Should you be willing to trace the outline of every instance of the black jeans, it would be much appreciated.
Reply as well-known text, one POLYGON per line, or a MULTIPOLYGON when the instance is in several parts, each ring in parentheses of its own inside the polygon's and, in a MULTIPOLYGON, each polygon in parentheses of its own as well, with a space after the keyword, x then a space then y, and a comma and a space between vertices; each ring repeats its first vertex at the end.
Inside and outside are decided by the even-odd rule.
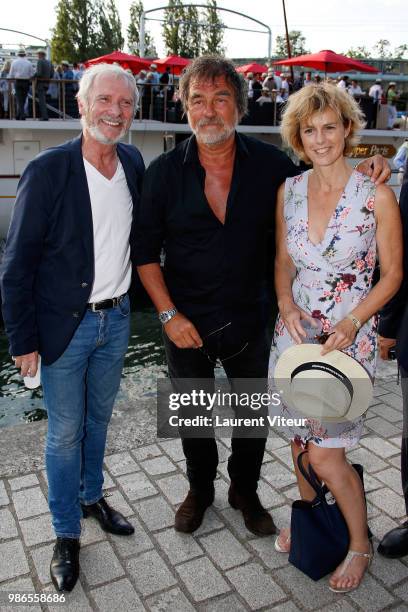
POLYGON ((407 517, 408 515, 408 372, 400 366, 403 406, 403 429, 401 443, 401 474, 402 486, 406 509, 407 517))
MULTIPOLYGON (((179 349, 168 338, 165 332, 163 334, 169 374, 174 384, 174 379, 214 379, 214 370, 216 358, 220 358, 224 369, 232 388, 237 389, 242 378, 264 379, 266 386, 271 339, 267 330, 263 330, 247 342, 237 340, 238 335, 231 325, 220 331, 203 338, 204 344, 203 349, 179 349)), ((231 442, 231 454, 228 461, 228 473, 238 491, 256 491, 263 458, 267 434, 266 427, 262 432, 263 437, 237 437, 234 430, 231 442)), ((187 473, 191 489, 204 492, 212 489, 218 463, 218 452, 214 436, 204 438, 182 438, 182 444, 187 466, 187 473)), ((267 409, 260 410, 259 414, 267 415, 267 409)))
POLYGON ((25 117, 24 108, 29 89, 30 85, 30 81, 27 79, 17 79, 15 83, 16 101, 17 108, 16 111, 16 119, 24 119, 25 117))

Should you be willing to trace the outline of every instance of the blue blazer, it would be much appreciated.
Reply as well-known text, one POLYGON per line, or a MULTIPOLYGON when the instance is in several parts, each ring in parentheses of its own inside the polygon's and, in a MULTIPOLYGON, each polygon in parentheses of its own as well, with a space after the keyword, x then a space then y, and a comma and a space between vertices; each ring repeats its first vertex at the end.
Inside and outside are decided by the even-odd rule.
POLYGON ((408 161, 407 161, 404 174, 403 183, 399 200, 403 229, 403 245, 404 249, 403 264, 403 279, 402 284, 398 292, 382 310, 380 313, 380 318, 378 330, 379 334, 387 338, 397 339, 396 351, 399 364, 403 367, 405 371, 408 371, 408 161))
MULTIPOLYGON (((11 354, 17 356, 39 350, 45 365, 51 364, 63 353, 85 313, 94 281, 94 261, 93 228, 91 205, 81 148, 82 135, 73 140, 43 152, 28 165, 19 183, 0 274, 3 316, 11 354)), ((143 160, 140 153, 134 146, 118 144, 117 149, 124 171, 133 202, 133 219, 130 237, 132 264, 134 252, 135 223, 144 168, 143 160)))

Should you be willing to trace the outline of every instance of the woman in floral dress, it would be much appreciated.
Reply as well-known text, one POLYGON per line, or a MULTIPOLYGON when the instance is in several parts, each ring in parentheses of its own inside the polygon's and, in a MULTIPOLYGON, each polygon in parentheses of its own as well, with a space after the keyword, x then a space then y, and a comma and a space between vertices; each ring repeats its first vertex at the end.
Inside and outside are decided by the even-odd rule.
MULTIPOLYGON (((356 359, 374 377, 376 357, 376 313, 398 290, 402 277, 401 260, 402 246, 400 218, 394 194, 389 187, 375 184, 367 177, 352 169, 345 158, 356 141, 356 131, 363 126, 360 108, 347 92, 325 83, 303 89, 290 97, 281 125, 282 138, 305 161, 313 164, 313 169, 287 180, 279 189, 277 211, 277 252, 275 266, 275 281, 279 310, 270 362, 270 378, 273 378, 276 361, 283 351, 306 336, 300 320, 320 319, 324 331, 330 334, 321 355, 335 349, 341 350, 356 359), (372 288, 372 277, 378 254, 382 275, 378 283, 372 288)), ((330 578, 330 588, 338 592, 347 592, 359 586, 372 555, 367 534, 367 516, 361 480, 346 459, 345 449, 357 443, 361 435, 363 423, 362 417, 353 422, 329 424, 310 419, 305 427, 295 427, 291 429, 292 452, 301 498, 311 501, 316 494, 298 472, 296 458, 307 445, 309 460, 315 471, 333 493, 348 525, 350 536, 350 550, 347 557, 330 578)), ((276 543, 276 549, 286 553, 290 548, 289 530, 282 530, 276 543)), ((282 406, 282 416, 297 416, 288 407, 282 406)))

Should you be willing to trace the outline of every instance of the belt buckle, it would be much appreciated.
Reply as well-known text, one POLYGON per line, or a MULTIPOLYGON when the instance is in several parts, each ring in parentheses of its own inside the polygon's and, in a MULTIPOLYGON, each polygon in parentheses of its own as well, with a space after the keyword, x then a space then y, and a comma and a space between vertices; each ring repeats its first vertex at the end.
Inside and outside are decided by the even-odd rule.
POLYGON ((97 312, 96 305, 98 304, 95 302, 90 304, 91 308, 92 313, 93 312, 97 312))

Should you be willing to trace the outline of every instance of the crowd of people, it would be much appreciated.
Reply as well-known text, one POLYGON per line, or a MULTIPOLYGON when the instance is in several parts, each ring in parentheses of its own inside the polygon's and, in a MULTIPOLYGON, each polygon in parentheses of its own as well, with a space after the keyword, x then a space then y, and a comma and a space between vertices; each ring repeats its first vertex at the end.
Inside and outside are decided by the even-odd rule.
MULTIPOLYGON (((29 114, 29 93, 32 99, 32 80, 36 83, 35 95, 38 101, 39 120, 47 121, 49 117, 49 107, 56 110, 55 116, 61 116, 61 101, 64 96, 64 111, 67 115, 77 117, 77 110, 74 97, 78 90, 80 80, 85 68, 83 64, 71 64, 65 60, 54 66, 45 56, 45 51, 39 51, 36 69, 26 57, 25 50, 21 49, 16 60, 6 60, 0 72, 0 116, 4 118, 10 117, 10 96, 15 96, 15 118, 23 121, 29 114)), ((291 94, 308 85, 323 82, 320 75, 302 71, 293 78, 290 72, 279 73, 270 67, 267 72, 261 73, 248 72, 244 75, 248 90, 248 124, 252 120, 257 123, 257 112, 259 107, 264 107, 263 117, 266 122, 279 123, 281 110, 291 94), (278 104, 278 111, 271 109, 278 104)), ((159 73, 157 64, 152 63, 147 70, 142 70, 134 76, 139 91, 140 101, 137 110, 141 118, 163 120, 168 115, 166 110, 179 107, 178 77, 173 76, 170 66, 166 68, 164 73, 159 73), (162 109, 164 96, 166 112, 162 109)), ((360 102, 367 93, 370 103, 364 107, 368 127, 375 127, 377 112, 380 104, 386 104, 388 111, 387 128, 392 129, 397 118, 396 104, 399 97, 395 82, 390 82, 384 92, 381 80, 377 80, 367 92, 363 91, 359 83, 345 75, 334 79, 329 76, 323 80, 346 90, 360 102)), ((169 116, 174 120, 181 117, 179 112, 169 116)), ((129 68, 128 73, 133 74, 129 68)))
POLYGON ((303 87, 313 84, 319 84, 324 81, 345 90, 360 103, 363 96, 368 96, 369 106, 364 108, 367 122, 369 127, 375 127, 377 112, 380 104, 386 104, 388 112, 387 129, 393 129, 397 118, 396 104, 399 97, 395 82, 390 82, 384 92, 381 79, 377 79, 367 92, 362 89, 358 81, 345 75, 334 78, 327 76, 323 80, 320 75, 302 71, 292 79, 291 72, 278 73, 271 67, 266 73, 256 73, 248 72, 245 76, 248 87, 248 97, 250 101, 256 102, 260 106, 273 103, 284 104, 292 93, 297 92, 303 87))

